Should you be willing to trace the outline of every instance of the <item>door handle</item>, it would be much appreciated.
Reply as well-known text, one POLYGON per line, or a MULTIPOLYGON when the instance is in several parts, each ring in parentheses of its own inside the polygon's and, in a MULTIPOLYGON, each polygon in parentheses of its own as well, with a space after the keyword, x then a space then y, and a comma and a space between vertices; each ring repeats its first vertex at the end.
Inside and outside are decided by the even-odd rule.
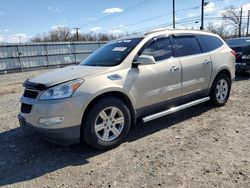
POLYGON ((202 63, 205 65, 207 65, 211 63, 211 61, 207 60, 206 60, 202 63))
POLYGON ((180 67, 174 66, 170 69, 171 72, 175 72, 180 69, 178 68, 180 67))

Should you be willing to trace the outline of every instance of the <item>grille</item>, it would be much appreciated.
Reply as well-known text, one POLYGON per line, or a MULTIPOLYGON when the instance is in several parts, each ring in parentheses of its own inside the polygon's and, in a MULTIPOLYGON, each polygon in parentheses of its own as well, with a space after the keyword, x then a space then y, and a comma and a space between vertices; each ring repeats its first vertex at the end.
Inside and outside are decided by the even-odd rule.
POLYGON ((26 90, 25 89, 24 94, 23 96, 27 98, 33 98, 33 99, 37 98, 38 94, 38 92, 36 91, 26 90))
POLYGON ((32 108, 32 105, 30 105, 22 103, 21 108, 21 112, 24 113, 30 113, 32 108))

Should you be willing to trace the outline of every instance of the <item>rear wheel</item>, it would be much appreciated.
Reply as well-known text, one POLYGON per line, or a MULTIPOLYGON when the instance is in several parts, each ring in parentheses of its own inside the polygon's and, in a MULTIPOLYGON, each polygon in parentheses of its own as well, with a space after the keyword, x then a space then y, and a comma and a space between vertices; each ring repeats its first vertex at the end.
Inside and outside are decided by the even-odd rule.
POLYGON ((83 132, 84 140, 91 146, 98 149, 109 149, 118 146, 123 140, 126 136, 129 131, 131 122, 131 117, 129 109, 123 101, 117 98, 112 97, 108 97, 100 100, 95 103, 88 112, 88 113, 84 122, 83 128, 83 132))
POLYGON ((221 74, 216 77, 212 86, 210 95, 212 104, 216 106, 224 106, 227 101, 229 97, 231 88, 231 82, 230 78, 226 75, 225 74, 221 74))

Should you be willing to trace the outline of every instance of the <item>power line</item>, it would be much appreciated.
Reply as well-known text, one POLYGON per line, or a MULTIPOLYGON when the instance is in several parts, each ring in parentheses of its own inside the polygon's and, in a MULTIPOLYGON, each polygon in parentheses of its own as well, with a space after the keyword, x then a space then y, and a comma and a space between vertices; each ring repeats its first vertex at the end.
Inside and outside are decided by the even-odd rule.
MULTIPOLYGON (((127 27, 143 23, 151 21, 171 14, 173 13, 169 12, 164 14, 163 14, 153 17, 143 20, 129 24, 125 25, 123 25, 123 27, 127 27)), ((194 6, 196 7, 193 7, 182 9, 177 10, 176 13, 181 12, 188 10, 195 9, 199 8, 199 6, 194 6)))
MULTIPOLYGON (((162 24, 154 26, 143 28, 137 30, 131 31, 131 33, 142 32, 157 28, 162 27, 167 27, 172 25, 172 22, 170 22, 168 23, 162 24)), ((187 23, 193 21, 197 21, 199 17, 190 17, 192 18, 188 18, 177 21, 176 24, 185 23, 187 23)))
MULTIPOLYGON (((168 22, 170 23, 161 24, 149 27, 147 27, 136 30, 129 32, 132 33, 144 32, 161 27, 168 27, 172 25, 172 22, 168 22)), ((176 25, 191 23, 199 20, 200 16, 194 16, 196 17, 192 17, 180 20, 176 22, 176 25)), ((218 20, 218 19, 222 20, 226 20, 228 19, 222 16, 210 16, 208 17, 203 18, 206 19, 214 19, 218 20)), ((247 19, 247 17, 242 16, 242 19, 247 19)))

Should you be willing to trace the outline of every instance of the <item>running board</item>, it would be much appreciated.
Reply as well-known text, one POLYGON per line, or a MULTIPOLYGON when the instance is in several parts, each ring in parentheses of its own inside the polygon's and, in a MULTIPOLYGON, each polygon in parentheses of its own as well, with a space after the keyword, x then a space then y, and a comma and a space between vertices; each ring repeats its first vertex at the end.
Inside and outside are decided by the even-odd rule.
POLYGON ((143 118, 142 117, 143 122, 148 122, 155 119, 168 115, 181 110, 194 106, 199 104, 210 100, 210 97, 204 97, 206 98, 202 98, 185 104, 175 107, 173 107, 167 110, 160 112, 147 116, 143 118))

